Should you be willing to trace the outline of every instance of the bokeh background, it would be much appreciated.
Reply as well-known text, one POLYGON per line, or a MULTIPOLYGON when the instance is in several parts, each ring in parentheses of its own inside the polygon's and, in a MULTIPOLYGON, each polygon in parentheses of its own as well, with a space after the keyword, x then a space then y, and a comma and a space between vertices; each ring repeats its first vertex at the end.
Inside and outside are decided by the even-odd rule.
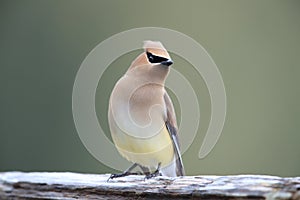
MULTIPOLYGON (((20 170, 25 171, 70 171, 92 173, 110 173, 116 171, 102 164, 90 155, 81 142, 76 131, 72 115, 72 89, 77 70, 85 57, 97 44, 114 34, 136 27, 153 26, 169 28, 185 33, 201 44, 209 53, 219 68, 225 84, 228 104, 226 121, 223 132, 215 148, 205 159, 199 160, 197 155, 210 119, 210 102, 206 87, 202 79, 184 59, 172 54, 175 63, 174 67, 188 78, 192 83, 200 100, 201 118, 201 125, 197 136, 189 150, 184 153, 183 158, 187 174, 268 174, 284 176, 300 176, 300 108, 299 104, 300 100, 300 1, 294 0, 254 0, 250 1, 238 0, 218 1, 214 0, 198 1, 129 1, 33 0, 0 0, 0 171, 20 170)), ((106 116, 109 94, 115 82, 126 70, 132 59, 141 51, 135 51, 122 56, 108 68, 99 83, 96 97, 97 103, 96 107, 99 120, 105 131, 109 135, 106 116)), ((172 95, 177 108, 179 107, 176 97, 172 95)))

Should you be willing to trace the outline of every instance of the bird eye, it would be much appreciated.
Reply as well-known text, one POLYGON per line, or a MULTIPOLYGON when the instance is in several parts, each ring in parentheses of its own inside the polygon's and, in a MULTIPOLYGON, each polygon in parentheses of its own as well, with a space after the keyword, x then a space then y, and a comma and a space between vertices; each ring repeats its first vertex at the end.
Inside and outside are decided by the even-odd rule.
POLYGON ((152 63, 154 62, 154 58, 152 54, 148 52, 147 53, 147 57, 149 62, 152 63))
POLYGON ((147 57, 149 62, 152 63, 159 63, 169 60, 167 58, 156 56, 149 52, 147 52, 147 57))

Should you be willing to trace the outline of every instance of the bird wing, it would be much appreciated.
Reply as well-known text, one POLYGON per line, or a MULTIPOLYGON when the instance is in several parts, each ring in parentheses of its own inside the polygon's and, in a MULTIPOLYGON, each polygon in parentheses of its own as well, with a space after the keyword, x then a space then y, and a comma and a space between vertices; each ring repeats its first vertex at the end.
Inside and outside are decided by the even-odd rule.
POLYGON ((178 137, 178 130, 177 126, 176 117, 173 105, 171 100, 167 92, 165 90, 164 99, 167 111, 167 118, 165 123, 168 131, 172 140, 176 162, 176 173, 178 176, 182 176, 185 174, 181 156, 180 151, 180 149, 178 137))

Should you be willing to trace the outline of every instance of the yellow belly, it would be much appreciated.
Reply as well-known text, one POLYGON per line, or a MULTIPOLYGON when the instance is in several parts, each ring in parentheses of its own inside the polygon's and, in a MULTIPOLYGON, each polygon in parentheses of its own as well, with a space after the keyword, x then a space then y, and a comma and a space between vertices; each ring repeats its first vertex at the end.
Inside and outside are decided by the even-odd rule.
POLYGON ((133 163, 137 163, 146 166, 156 168, 159 162, 163 166, 168 165, 172 160, 174 156, 173 145, 168 131, 165 126, 158 134, 150 138, 142 139, 136 138, 124 133, 118 131, 118 133, 112 133, 112 137, 115 144, 120 154, 133 163))

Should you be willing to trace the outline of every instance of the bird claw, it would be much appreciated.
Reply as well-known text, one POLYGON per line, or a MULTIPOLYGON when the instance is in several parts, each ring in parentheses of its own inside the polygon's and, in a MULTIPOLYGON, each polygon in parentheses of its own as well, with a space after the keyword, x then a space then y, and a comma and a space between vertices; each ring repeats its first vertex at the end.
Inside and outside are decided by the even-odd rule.
POLYGON ((124 176, 135 175, 139 175, 142 173, 128 172, 122 172, 124 173, 112 174, 111 174, 107 181, 108 183, 109 181, 110 180, 115 178, 126 177, 124 176))
POLYGON ((155 172, 147 174, 144 179, 144 180, 153 178, 159 176, 161 176, 161 172, 160 174, 159 170, 156 170, 155 172))

